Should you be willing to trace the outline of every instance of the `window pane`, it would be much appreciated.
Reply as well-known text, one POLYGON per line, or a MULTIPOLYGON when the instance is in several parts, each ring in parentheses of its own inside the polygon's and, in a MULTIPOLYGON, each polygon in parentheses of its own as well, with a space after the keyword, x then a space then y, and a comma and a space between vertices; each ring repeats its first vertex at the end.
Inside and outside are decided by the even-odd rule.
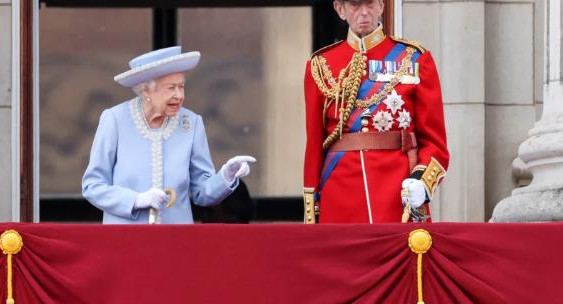
POLYGON ((311 23, 311 9, 306 7, 289 8, 215 8, 181 9, 179 15, 179 40, 184 50, 197 50, 202 53, 201 64, 187 75, 187 96, 185 106, 203 116, 214 161, 217 167, 234 155, 247 154, 255 156, 259 161, 252 166, 252 172, 245 180, 248 184, 252 195, 283 196, 300 195, 302 186, 302 170, 305 136, 303 85, 303 75, 306 61, 310 55, 312 46, 311 23))
POLYGON ((90 149, 101 111, 131 97, 131 91, 122 88, 112 80, 115 75, 126 70, 128 60, 152 48, 151 9, 64 9, 47 7, 40 9, 40 189, 41 194, 60 193, 81 194, 81 179, 88 162, 90 149))

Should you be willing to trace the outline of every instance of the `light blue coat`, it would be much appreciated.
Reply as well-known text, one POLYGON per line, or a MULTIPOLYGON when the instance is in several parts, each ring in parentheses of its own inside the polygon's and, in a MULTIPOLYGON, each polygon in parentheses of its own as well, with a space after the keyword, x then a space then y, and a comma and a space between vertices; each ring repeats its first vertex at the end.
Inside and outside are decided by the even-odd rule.
POLYGON ((220 174, 216 174, 211 158, 202 117, 182 107, 177 115, 169 120, 166 126, 158 130, 149 129, 143 118, 139 99, 133 99, 106 110, 102 113, 92 146, 89 163, 82 181, 82 192, 84 197, 95 206, 103 211, 103 223, 114 224, 139 224, 148 223, 148 209, 133 209, 134 203, 138 194, 156 186, 161 188, 172 187, 177 191, 177 202, 170 208, 161 208, 160 212, 163 224, 194 223, 190 203, 191 197, 195 204, 205 206, 218 204, 238 186, 238 178, 232 185, 228 185, 220 174))

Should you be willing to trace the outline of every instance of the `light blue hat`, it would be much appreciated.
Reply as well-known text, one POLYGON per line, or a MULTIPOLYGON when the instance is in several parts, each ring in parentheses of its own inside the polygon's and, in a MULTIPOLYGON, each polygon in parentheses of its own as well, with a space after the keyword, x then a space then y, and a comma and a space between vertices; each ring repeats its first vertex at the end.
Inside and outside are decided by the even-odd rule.
POLYGON ((124 87, 132 87, 138 84, 170 74, 184 72, 193 68, 198 64, 201 54, 196 51, 181 53, 181 46, 175 46, 149 52, 133 59, 128 63, 131 69, 114 77, 114 80, 124 87))

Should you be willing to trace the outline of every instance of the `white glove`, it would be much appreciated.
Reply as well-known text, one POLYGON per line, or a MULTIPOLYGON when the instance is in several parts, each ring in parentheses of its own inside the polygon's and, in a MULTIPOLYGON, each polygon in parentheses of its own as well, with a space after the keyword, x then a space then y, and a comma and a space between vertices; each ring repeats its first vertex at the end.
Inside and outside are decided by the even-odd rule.
POLYGON ((408 190, 408 196, 402 195, 402 202, 405 207, 408 203, 412 208, 419 208, 425 202, 426 198, 426 193, 425 188, 423 184, 420 180, 411 178, 406 178, 402 183, 402 188, 408 190))
POLYGON ((151 189, 145 192, 138 194, 134 203, 134 209, 142 209, 151 207, 152 208, 159 209, 162 204, 168 202, 169 196, 163 191, 159 189, 155 188, 151 188, 151 189))
POLYGON ((251 156, 235 156, 227 161, 222 167, 219 172, 227 183, 231 183, 234 182, 235 178, 240 178, 246 176, 250 173, 250 169, 248 163, 249 162, 256 162, 255 158, 251 156))

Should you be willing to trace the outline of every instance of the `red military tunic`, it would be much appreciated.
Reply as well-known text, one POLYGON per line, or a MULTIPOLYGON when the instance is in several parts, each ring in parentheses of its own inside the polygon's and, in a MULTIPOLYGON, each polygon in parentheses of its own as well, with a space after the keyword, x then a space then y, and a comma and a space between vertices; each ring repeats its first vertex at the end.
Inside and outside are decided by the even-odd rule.
POLYGON ((401 201, 401 183, 406 178, 426 178, 432 182, 425 183, 428 202, 432 197, 435 187, 445 174, 449 160, 446 139, 441 91, 438 74, 431 54, 418 45, 385 36, 380 26, 375 32, 361 39, 350 31, 346 40, 317 51, 307 63, 305 78, 306 119, 307 141, 304 168, 304 185, 306 195, 314 192, 314 199, 320 208, 320 223, 353 223, 400 222, 403 209, 401 201), (335 145, 345 136, 352 133, 365 133, 371 136, 401 134, 401 131, 414 134, 418 148, 414 152, 416 164, 409 164, 409 157, 401 148, 369 149, 338 151, 331 151, 331 146, 335 145), (337 132, 334 142, 323 148, 323 143, 342 120, 341 113, 352 99, 343 92, 346 82, 341 71, 350 68, 354 54, 363 54, 364 67, 356 99, 344 124, 341 132, 337 132), (400 81, 393 86, 387 87, 394 75, 400 81), (410 66, 403 69, 404 75, 398 72, 410 60, 410 66))

